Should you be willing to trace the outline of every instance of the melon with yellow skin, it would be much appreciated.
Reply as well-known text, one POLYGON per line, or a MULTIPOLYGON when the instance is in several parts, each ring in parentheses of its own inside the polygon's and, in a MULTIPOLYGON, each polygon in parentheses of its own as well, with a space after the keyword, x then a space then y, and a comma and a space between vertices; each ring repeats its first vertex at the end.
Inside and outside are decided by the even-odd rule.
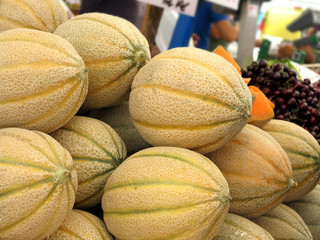
POLYGON ((290 191, 290 192, 284 201, 287 202, 293 201, 301 198, 313 190, 319 181, 320 177, 320 146, 315 138, 306 130, 300 126, 294 123, 282 120, 277 120, 273 119, 261 128, 275 138, 280 144, 288 156, 293 170, 293 179, 298 183, 290 191))
POLYGON ((87 97, 83 105, 83 109, 93 109, 113 106, 118 104, 127 99, 131 86, 134 77, 142 66, 150 59, 150 52, 148 43, 146 39, 138 29, 130 22, 122 18, 103 13, 85 13, 77 16, 62 24, 56 29, 54 33, 68 40, 76 49, 84 61, 89 73, 89 88, 87 97))
POLYGON ((45 0, 41 1, 37 0, 1 0, 0 9, 0 32, 6 31, 11 29, 20 28, 26 28, 44 31, 48 32, 52 32, 61 24, 68 20, 67 13, 63 7, 59 0, 45 0))
POLYGON ((69 152, 50 136, 41 132, 18 128, 4 128, 0 130, 0 225, 0 239, 5 240, 40 240, 44 239, 57 230, 73 207, 75 199, 75 194, 77 190, 77 174, 73 166, 73 161, 69 152))
POLYGON ((68 215, 63 223, 56 232, 49 236, 48 240, 77 240, 81 239, 90 240, 112 240, 114 239, 107 229, 103 221, 96 216, 88 212, 81 210, 77 209, 73 209, 68 215))
POLYGON ((219 148, 227 143, 240 132, 242 128, 246 125, 251 113, 252 98, 249 90, 241 76, 231 64, 219 55, 196 48, 186 47, 172 49, 157 55, 138 72, 133 81, 129 101, 129 110, 135 126, 141 136, 149 143, 154 146, 171 146, 187 148, 204 154, 219 148))
POLYGON ((53 137, 64 147, 70 152, 74 162, 74 168, 76 169, 78 177, 78 189, 76 194, 75 205, 76 208, 90 208, 100 203, 104 187, 108 178, 112 173, 121 163, 126 157, 126 146, 116 131, 107 124, 99 120, 93 118, 81 116, 75 116, 65 125, 61 128, 49 134, 53 137))
POLYGON ((10 30, 0 33, 0 74, 1 78, 0 99, 0 128, 12 127, 16 127, 36 130, 47 133, 51 132, 61 127, 69 121, 77 112, 83 103, 85 99, 88 89, 87 70, 83 61, 75 49, 68 41, 54 34, 36 30, 21 28, 10 30))
POLYGON ((219 170, 209 159, 198 153, 187 149, 174 147, 152 147, 140 151, 130 156, 113 172, 107 181, 101 203, 104 215, 104 220, 110 233, 117 239, 128 240, 172 239, 187 240, 212 240, 221 226, 227 214, 229 206, 229 191, 227 183, 219 170))
POLYGON ((210 159, 218 166, 228 183, 232 200, 230 204, 230 212, 249 218, 257 217, 262 215, 270 210, 274 208, 282 202, 288 194, 291 188, 296 184, 292 178, 292 170, 290 162, 285 152, 277 141, 270 135, 254 125, 247 124, 237 136, 224 146, 206 155, 210 159))

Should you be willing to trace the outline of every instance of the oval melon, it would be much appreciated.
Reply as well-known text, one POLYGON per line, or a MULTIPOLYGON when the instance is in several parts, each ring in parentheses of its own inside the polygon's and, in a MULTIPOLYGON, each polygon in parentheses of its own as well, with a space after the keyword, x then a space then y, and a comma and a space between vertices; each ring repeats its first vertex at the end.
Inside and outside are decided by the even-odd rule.
POLYGON ((259 217, 251 220, 260 226, 268 231, 272 235, 274 239, 289 240, 311 240, 313 239, 310 231, 299 214, 289 207, 283 204, 279 204, 277 207, 269 211, 263 215, 259 217))
POLYGON ((0 32, 12 29, 19 28, 26 28, 39 30, 49 32, 53 32, 57 27, 59 25, 67 21, 67 13, 64 9, 59 0, 47 0, 43 1, 35 0, 1 0, 0 11, 0 32))
POLYGON ((0 99, 0 128, 15 127, 37 130, 48 133, 61 127, 73 117, 81 106, 88 91, 87 72, 83 61, 72 45, 64 39, 51 33, 28 29, 20 28, 22 29, 13 29, 0 33, 0 74, 1 78, 0 99))
POLYGON ((88 240, 113 240, 112 236, 107 230, 105 225, 103 221, 94 215, 85 211, 79 210, 74 208, 68 215, 63 223, 56 232, 55 232, 46 240, 77 240, 81 239, 88 240))
POLYGON ((317 185, 312 191, 303 197, 297 200, 296 200, 285 204, 287 205, 296 211, 302 218, 308 227, 310 231, 312 234, 314 240, 320 239, 320 221, 319 223, 320 215, 320 185, 317 185))
POLYGON ((232 200, 230 204, 230 212, 250 218, 259 216, 274 208, 281 203, 288 193, 290 189, 294 184, 290 162, 286 154, 277 141, 269 134, 257 127, 250 124, 247 124, 240 133, 230 142, 223 147, 206 155, 210 159, 214 162, 221 171, 228 183, 232 200))
POLYGON ((223 224, 215 238, 212 239, 215 240, 273 240, 274 238, 264 229, 258 225, 251 221, 243 217, 236 215, 237 214, 228 213, 226 218, 223 224))
POLYGON ((133 81, 129 101, 130 114, 139 133, 147 142, 154 146, 176 146, 190 149, 204 154, 221 147, 237 135, 246 124, 250 116, 252 101, 251 94, 242 78, 235 68, 223 58, 216 54, 201 49, 187 48, 175 48, 158 54, 139 71, 133 81))
POLYGON ((131 118, 129 111, 129 104, 127 100, 121 104, 117 106, 113 107, 97 109, 90 111, 89 117, 95 118, 100 120, 106 123, 112 127, 119 135, 124 142, 126 146, 128 153, 134 153, 138 151, 152 146, 144 140, 140 135, 136 129, 131 118))
POLYGON ((287 202, 299 199, 314 189, 320 178, 320 146, 315 138, 306 130, 300 126, 294 123, 282 120, 277 120, 273 119, 262 128, 265 131, 275 138, 280 144, 288 156, 293 170, 293 179, 297 182, 297 186, 292 188, 284 201, 287 202))
POLYGON ((78 190, 76 194, 75 205, 76 208, 87 208, 92 207, 100 203, 106 181, 113 171, 126 157, 126 148, 122 140, 116 132, 107 124, 99 120, 92 118, 80 116, 74 116, 66 125, 50 134, 59 142, 59 143, 69 151, 73 159, 75 168, 78 176, 78 190))
POLYGON ((90 109, 107 107, 119 104, 128 94, 134 77, 138 71, 150 58, 150 52, 147 40, 137 28, 130 22, 122 18, 102 13, 85 13, 77 16, 62 24, 56 29, 54 33, 68 40, 76 48, 80 55, 84 60, 89 72, 89 88, 87 98, 82 108, 90 109))
POLYGON ((229 189, 226 181, 217 167, 208 159, 202 155, 188 149, 173 147, 152 147, 140 151, 130 156, 114 171, 107 181, 102 200, 102 207, 104 214, 104 220, 110 233, 118 239, 126 240, 145 239, 169 239, 212 240, 225 219, 229 206, 229 189))
POLYGON ((57 230, 73 207, 75 199, 75 193, 77 190, 77 176, 70 153, 64 148, 54 139, 48 135, 42 132, 16 128, 5 128, 0 130, 0 220, 0 239, 7 240, 40 240, 44 239, 57 230))

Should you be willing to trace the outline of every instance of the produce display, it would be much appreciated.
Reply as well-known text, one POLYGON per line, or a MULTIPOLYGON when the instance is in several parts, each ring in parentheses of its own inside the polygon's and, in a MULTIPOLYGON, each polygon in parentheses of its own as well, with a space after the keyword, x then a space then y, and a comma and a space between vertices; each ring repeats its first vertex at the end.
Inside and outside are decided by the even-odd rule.
POLYGON ((319 107, 320 91, 317 84, 301 78, 288 62, 255 61, 244 70, 221 45, 212 52, 190 47, 173 48, 151 58, 147 40, 137 28, 125 19, 102 13, 88 13, 66 20, 53 0, 40 1, 30 0, 18 1, 0 0, 0 16, 0 30, 0 240, 70 240, 74 239, 93 240, 153 240, 168 239, 193 240, 320 239, 320 188, 320 154, 319 107), (30 14, 38 20, 30 22, 30 14))

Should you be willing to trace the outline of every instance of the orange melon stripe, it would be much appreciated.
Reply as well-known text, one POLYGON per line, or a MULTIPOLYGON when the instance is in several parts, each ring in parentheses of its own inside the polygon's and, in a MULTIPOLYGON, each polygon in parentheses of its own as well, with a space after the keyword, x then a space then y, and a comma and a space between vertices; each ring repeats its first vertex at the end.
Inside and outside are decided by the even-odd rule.
POLYGON ((9 18, 0 14, 0 20, 3 21, 9 22, 10 24, 16 26, 16 28, 21 28, 36 29, 36 27, 29 25, 25 23, 21 23, 13 20, 14 19, 9 19, 9 18))
POLYGON ((95 226, 96 229, 101 237, 101 239, 104 239, 104 235, 101 230, 101 226, 97 225, 96 222, 95 222, 85 214, 83 212, 77 211, 77 213, 84 217, 84 218, 94 226, 95 226))

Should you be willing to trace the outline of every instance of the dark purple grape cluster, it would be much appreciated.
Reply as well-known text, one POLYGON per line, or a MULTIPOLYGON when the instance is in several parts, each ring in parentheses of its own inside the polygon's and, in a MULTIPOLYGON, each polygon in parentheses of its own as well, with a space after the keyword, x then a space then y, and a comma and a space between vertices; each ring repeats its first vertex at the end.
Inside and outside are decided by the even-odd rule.
POLYGON ((320 107, 319 103, 320 97, 320 89, 315 87, 311 83, 309 79, 302 80, 298 78, 297 73, 287 65, 283 63, 276 63, 269 66, 265 60, 254 61, 249 67, 248 65, 247 70, 241 69, 242 75, 245 78, 252 78, 249 84, 258 87, 270 100, 275 106, 274 112, 275 114, 275 119, 287 120, 288 121, 293 122, 301 126, 310 132, 317 140, 320 145, 320 107))

